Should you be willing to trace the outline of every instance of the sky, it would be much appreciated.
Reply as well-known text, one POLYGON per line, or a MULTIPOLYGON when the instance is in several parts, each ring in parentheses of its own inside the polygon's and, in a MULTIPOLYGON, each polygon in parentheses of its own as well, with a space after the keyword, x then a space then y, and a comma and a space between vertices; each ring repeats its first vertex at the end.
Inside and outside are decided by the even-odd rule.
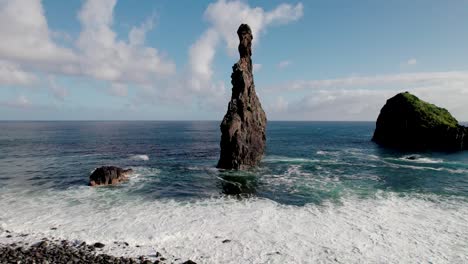
POLYGON ((460 121, 468 121, 468 4, 465 0, 442 1, 436 0, 356 0, 352 1, 332 0, 291 1, 287 0, 253 1, 112 0, 0 0, 0 120, 221 120, 226 111, 231 92, 230 77, 233 65, 238 59, 236 30, 241 23, 249 23, 253 32, 253 55, 255 87, 269 120, 375 121, 386 100, 399 92, 410 91, 422 99, 447 109, 460 121))

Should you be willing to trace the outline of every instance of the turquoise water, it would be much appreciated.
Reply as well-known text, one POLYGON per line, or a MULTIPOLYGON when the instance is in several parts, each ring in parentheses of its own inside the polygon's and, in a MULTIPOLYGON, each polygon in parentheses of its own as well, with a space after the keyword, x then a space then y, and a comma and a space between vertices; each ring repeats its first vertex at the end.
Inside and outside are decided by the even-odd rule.
POLYGON ((48 189, 66 189, 86 185, 91 171, 97 166, 112 165, 135 168, 137 172, 144 175, 145 179, 141 184, 134 186, 129 183, 119 188, 128 194, 153 199, 193 200, 226 195, 236 195, 240 197, 264 197, 283 204, 302 205, 309 203, 320 203, 327 200, 337 201, 344 195, 352 193, 362 196, 372 195, 378 190, 402 193, 417 193, 464 197, 468 197, 468 152, 450 153, 404 153, 382 149, 370 141, 375 123, 365 122, 270 122, 268 126, 268 146, 264 160, 258 168, 244 172, 225 172, 214 169, 219 155, 219 135, 218 122, 1 122, 0 127, 0 185, 4 188, 13 185, 20 186, 33 192, 48 189), (410 160, 405 157, 417 155, 415 160, 410 160))
POLYGON ((269 122, 267 131, 268 147, 262 163, 250 171, 220 171, 215 168, 219 154, 219 122, 0 122, 0 244, 6 235, 6 230, 30 234, 27 239, 47 237, 105 243, 109 254, 154 255, 154 249, 174 258, 189 259, 205 263, 468 263, 468 152, 448 153, 406 153, 383 149, 370 142, 375 124, 370 122, 269 122), (115 186, 92 188, 87 186, 90 173, 102 164, 133 168, 135 173, 128 182, 115 186), (114 241, 125 241, 132 245, 125 250, 114 245, 114 241), (226 239, 232 242, 221 243, 226 239))

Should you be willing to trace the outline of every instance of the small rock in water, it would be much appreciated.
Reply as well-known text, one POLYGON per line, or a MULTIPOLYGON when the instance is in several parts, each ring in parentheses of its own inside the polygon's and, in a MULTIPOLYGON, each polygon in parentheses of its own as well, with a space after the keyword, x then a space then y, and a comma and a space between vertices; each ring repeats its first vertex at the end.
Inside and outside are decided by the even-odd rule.
POLYGON ((13 236, 11 235, 7 235, 6 238, 11 238, 13 236))
POLYGON ((119 183, 128 179, 128 176, 134 171, 131 169, 123 169, 118 167, 112 166, 103 166, 94 170, 89 179, 90 179, 89 186, 108 185, 113 185, 119 183))
POLYGON ((406 157, 406 159, 411 160, 416 160, 418 157, 414 155, 406 157))
POLYGON ((195 264, 197 263, 191 260, 188 260, 182 263, 183 264, 195 264))
POLYGON ((221 242, 223 243, 227 243, 231 242, 231 240, 227 239, 226 239, 221 242))
POLYGON ((96 242, 96 244, 95 242, 93 246, 96 248, 102 248, 106 246, 102 243, 98 242, 96 242))
POLYGON ((57 227, 52 227, 51 230, 57 230, 57 227))

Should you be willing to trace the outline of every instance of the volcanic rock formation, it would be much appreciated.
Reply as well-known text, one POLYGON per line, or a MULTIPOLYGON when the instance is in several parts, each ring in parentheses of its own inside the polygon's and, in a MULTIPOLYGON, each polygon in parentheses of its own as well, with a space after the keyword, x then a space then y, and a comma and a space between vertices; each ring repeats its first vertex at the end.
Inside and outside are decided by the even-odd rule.
POLYGON ((417 97, 407 92, 400 93, 389 99, 381 110, 380 114, 377 120, 376 127, 372 140, 382 146, 403 150, 413 150, 422 151, 426 150, 445 151, 456 151, 468 149, 468 128, 460 125, 458 122, 447 110, 421 100, 417 97))
POLYGON ((231 99, 228 106, 228 109, 220 126, 222 134, 220 143, 221 149, 220 159, 217 166, 218 168, 227 169, 246 169, 256 165, 261 161, 266 145, 266 136, 265 134, 267 121, 265 113, 255 91, 251 58, 252 52, 251 48, 253 36, 250 27, 246 24, 241 24, 237 32, 240 42, 238 48, 240 55, 240 59, 233 67, 233 72, 231 76, 231 82, 233 86, 231 99))
POLYGON ((90 181, 89 185, 91 186, 104 185, 110 185, 117 184, 128 179, 128 175, 132 173, 134 171, 131 169, 123 169, 118 167, 112 166, 103 166, 94 170, 94 171, 90 176, 90 181))

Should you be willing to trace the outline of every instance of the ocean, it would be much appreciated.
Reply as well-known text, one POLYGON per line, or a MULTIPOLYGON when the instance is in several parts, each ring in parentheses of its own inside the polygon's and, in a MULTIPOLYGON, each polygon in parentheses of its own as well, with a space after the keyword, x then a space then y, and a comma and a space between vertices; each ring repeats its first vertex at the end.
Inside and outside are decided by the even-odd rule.
POLYGON ((468 263, 468 152, 448 153, 424 153, 402 152, 380 148, 371 141, 375 122, 269 122, 267 130, 267 150, 260 167, 247 171, 220 171, 215 168, 219 155, 219 121, 106 121, 0 122, 0 233, 10 230, 19 233, 28 233, 30 238, 53 237, 78 241, 99 242, 111 245, 116 241, 127 241, 131 246, 126 249, 108 245, 105 250, 116 255, 152 255, 156 250, 174 258, 189 259, 202 263, 468 263), (90 174, 95 168, 104 165, 114 165, 135 170, 128 182, 115 186, 93 188, 87 186, 90 174))

